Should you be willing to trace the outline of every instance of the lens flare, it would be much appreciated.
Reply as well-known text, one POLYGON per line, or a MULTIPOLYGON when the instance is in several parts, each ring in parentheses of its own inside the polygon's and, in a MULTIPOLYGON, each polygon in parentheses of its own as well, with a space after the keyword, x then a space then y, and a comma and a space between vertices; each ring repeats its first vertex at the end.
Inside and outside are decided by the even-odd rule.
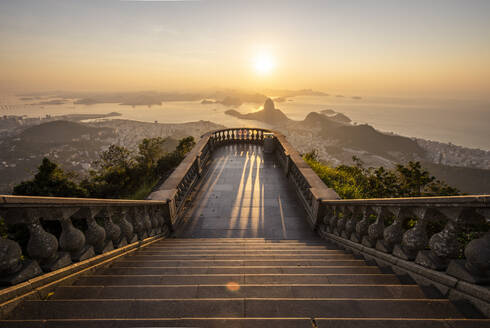
POLYGON ((236 282, 228 282, 226 285, 226 287, 229 291, 236 292, 240 289, 240 285, 236 282))

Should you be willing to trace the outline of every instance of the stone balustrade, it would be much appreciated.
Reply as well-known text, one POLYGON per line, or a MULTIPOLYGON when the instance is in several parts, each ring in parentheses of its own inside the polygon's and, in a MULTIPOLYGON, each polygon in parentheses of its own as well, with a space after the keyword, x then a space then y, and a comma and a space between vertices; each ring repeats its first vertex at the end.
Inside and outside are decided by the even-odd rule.
POLYGON ((449 275, 472 283, 481 284, 490 283, 490 196, 457 196, 453 197, 437 197, 352 200, 322 200, 323 214, 317 223, 317 228, 320 234, 326 237, 331 234, 407 261, 413 261, 419 265, 433 270, 444 271, 449 275))
POLYGON ((229 143, 246 142, 262 143, 264 139, 264 132, 271 132, 270 130, 254 128, 229 128, 231 129, 226 129, 214 131, 209 134, 210 139, 212 144, 216 146, 217 145, 225 144, 229 143))
POLYGON ((0 213, 4 230, 8 230, 8 236, 3 236, 0 240, 0 283, 4 285, 16 284, 46 272, 49 272, 135 242, 151 236, 161 235, 166 236, 172 231, 166 208, 167 204, 161 201, 143 201, 42 197, 12 196, 1 196, 0 213))
POLYGON ((274 133, 276 141, 276 157, 283 168, 284 172, 295 187, 295 190, 308 215, 309 222, 313 228, 315 227, 318 217, 322 215, 323 208, 320 205, 322 200, 339 199, 339 197, 333 189, 327 188, 323 182, 302 158, 300 154, 289 144, 284 135, 278 133, 274 133))

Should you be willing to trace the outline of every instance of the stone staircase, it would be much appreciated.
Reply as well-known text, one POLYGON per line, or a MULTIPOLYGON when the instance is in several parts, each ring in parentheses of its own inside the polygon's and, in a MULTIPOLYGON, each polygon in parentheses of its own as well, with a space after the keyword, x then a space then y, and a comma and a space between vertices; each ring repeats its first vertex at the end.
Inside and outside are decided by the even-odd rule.
POLYGON ((228 327, 368 327, 422 327, 427 328, 490 327, 489 320, 467 318, 449 301, 430 290, 425 290, 410 280, 392 273, 321 240, 268 240, 260 238, 173 239, 161 240, 120 259, 92 274, 79 277, 72 285, 59 286, 49 298, 44 300, 25 300, 6 320, 0 321, 0 327, 228 327))

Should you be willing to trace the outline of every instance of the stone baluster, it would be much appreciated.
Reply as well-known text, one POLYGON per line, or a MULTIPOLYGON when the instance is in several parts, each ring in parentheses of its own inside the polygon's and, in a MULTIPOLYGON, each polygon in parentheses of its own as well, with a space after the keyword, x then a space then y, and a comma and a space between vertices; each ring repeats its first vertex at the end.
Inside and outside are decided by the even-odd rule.
POLYGON ((8 239, 0 238, 0 277, 9 276, 19 271, 22 267, 22 260, 21 262, 22 252, 21 248, 16 241, 8 239))
POLYGON ((158 220, 159 224, 159 233, 162 234, 166 234, 167 231, 165 230, 166 224, 166 220, 165 220, 163 208, 160 206, 154 206, 155 211, 155 215, 158 220))
POLYGON ((351 214, 349 210, 348 206, 341 206, 340 209, 340 214, 337 221, 336 232, 336 233, 338 236, 342 236, 343 232, 345 235, 345 225, 351 214))
POLYGON ((150 216, 148 212, 148 209, 145 205, 142 210, 143 220, 146 233, 147 236, 153 236, 152 231, 152 223, 150 219, 150 216))
POLYGON ((155 206, 148 206, 147 209, 148 215, 150 219, 152 226, 152 231, 151 229, 152 235, 152 236, 156 235, 160 233, 160 228, 159 221, 156 215, 155 206))
POLYGON ((163 206, 157 206, 158 210, 158 216, 161 223, 161 234, 164 236, 166 236, 170 234, 172 230, 171 225, 171 221, 169 217, 165 217, 167 212, 163 206))
POLYGON ((438 208, 438 212, 442 213, 448 221, 442 231, 433 235, 429 241, 429 246, 430 250, 421 250, 418 254, 415 261, 418 264, 436 270, 445 270, 447 267, 451 259, 459 257, 460 244, 458 241, 458 235, 461 230, 461 218, 463 211, 462 207, 444 207, 442 208, 438 208))
POLYGON ((46 211, 49 214, 60 218, 62 230, 59 240, 61 250, 69 253, 72 260, 76 262, 85 260, 94 256, 95 252, 93 246, 87 243, 84 233, 80 230, 74 227, 71 219, 72 215, 79 210, 76 208, 58 208, 56 209, 50 209, 46 211))
MULTIPOLYGON (((0 237, 0 285, 13 285, 29 279, 43 273, 41 268, 36 260, 27 259, 23 257, 21 246, 16 241, 8 239, 8 235, 7 238, 0 237)), ((0 208, 0 214, 6 223, 17 224, 25 224, 29 219, 25 209, 13 208, 8 209, 4 208, 0 208)))
POLYGON ((394 216, 394 220, 391 225, 384 229, 383 234, 383 239, 376 242, 376 249, 386 253, 392 253, 393 249, 396 244, 401 244, 404 230, 403 229, 403 224, 405 220, 410 212, 405 209, 407 208, 396 206, 389 206, 385 208, 394 216))
POLYGON ((149 214, 149 217, 152 224, 152 230, 154 234, 155 235, 159 235, 161 231, 161 227, 159 218, 158 217, 158 210, 156 206, 149 206, 148 205, 147 210, 149 214))
MULTIPOLYGON (((326 234, 327 230, 326 216, 323 216, 318 222, 317 230, 316 230, 321 237, 325 237, 325 232, 326 234)), ((328 205, 325 209, 325 212, 329 211, 328 210, 328 205)))
POLYGON ((361 206, 362 219, 356 224, 355 232, 351 235, 351 240, 357 243, 360 243, 365 235, 368 233, 369 223, 370 208, 367 206, 361 206))
POLYGON ((416 257, 418 252, 426 247, 428 243, 428 238, 426 228, 428 221, 428 207, 416 207, 411 209, 412 213, 418 219, 414 227, 406 231, 403 235, 401 244, 395 245, 393 252, 393 256, 394 255, 403 259, 413 261, 416 257))
POLYGON ((384 222, 385 214, 384 207, 378 206, 373 206, 372 209, 376 216, 376 221, 368 227, 368 234, 362 238, 362 243, 363 245, 371 248, 375 247, 377 240, 382 239, 383 237, 384 226, 384 222))
POLYGON ((128 244, 128 239, 126 235, 129 231, 127 231, 128 227, 132 233, 132 225, 130 229, 127 225, 129 222, 125 219, 126 213, 126 209, 119 207, 109 207, 108 212, 110 213, 110 217, 114 225, 116 225, 120 230, 119 236, 117 240, 113 241, 113 245, 117 248, 125 246, 128 244))
MULTIPOLYGON (((130 215, 131 209, 129 208, 124 207, 120 209, 120 213, 119 226, 121 229, 121 238, 125 238, 127 244, 131 244, 137 240, 137 236, 134 232, 134 228, 131 222, 130 221, 130 215)), ((122 245, 121 242, 120 245, 122 245)))
POLYGON ((346 205, 347 206, 342 206, 342 216, 337 223, 337 230, 339 234, 339 236, 345 238, 346 233, 345 232, 345 226, 349 220, 352 215, 351 207, 346 205))
POLYGON ((343 232, 342 233, 342 237, 346 238, 346 239, 350 240, 351 237, 355 230, 356 225, 358 220, 359 210, 359 206, 349 206, 350 215, 345 224, 345 228, 343 232))
MULTIPOLYGON (((490 284, 490 231, 486 231, 482 237, 473 240, 468 243, 464 250, 465 260, 452 260, 449 265, 447 272, 448 274, 469 282, 472 283, 486 285, 490 284)), ((480 209, 476 209, 474 213, 481 217, 483 222, 490 223, 490 208, 482 208, 480 209)))
POLYGON ((101 209, 100 207, 85 207, 80 210, 75 216, 85 217, 87 222, 87 229, 85 232, 86 244, 93 246, 94 250, 96 254, 100 254, 104 252, 105 241, 106 233, 103 227, 98 224, 96 220, 96 216, 101 209))
POLYGON ((57 238, 53 235, 45 231, 40 222, 41 215, 39 210, 35 209, 26 209, 27 217, 27 225, 29 232, 29 240, 27 246, 28 255, 39 263, 43 271, 51 271, 59 269, 70 264, 71 264, 71 259, 68 253, 64 252, 58 252, 58 248, 59 244, 57 238))
POLYGON ((18 243, 9 239, 0 238, 0 285, 14 285, 32 278, 43 273, 37 261, 22 259, 22 250, 18 243))
POLYGON ((328 231, 333 234, 336 232, 337 223, 338 217, 338 206, 333 205, 335 206, 330 206, 330 214, 328 218, 328 231))
POLYGON ((134 229, 135 234, 136 233, 138 240, 142 240, 147 237, 145 229, 144 217, 143 212, 143 208, 141 207, 134 207, 131 212, 131 218, 134 229))
POLYGON ((324 214, 320 222, 323 226, 321 232, 322 234, 330 232, 329 229, 329 223, 331 215, 333 215, 331 205, 325 204, 324 214))
POLYGON ((105 231, 105 239, 104 244, 103 253, 109 251, 113 250, 114 248, 118 246, 117 243, 121 234, 121 230, 118 226, 114 224, 111 217, 112 213, 110 208, 104 208, 98 214, 97 218, 103 222, 103 227, 105 231))

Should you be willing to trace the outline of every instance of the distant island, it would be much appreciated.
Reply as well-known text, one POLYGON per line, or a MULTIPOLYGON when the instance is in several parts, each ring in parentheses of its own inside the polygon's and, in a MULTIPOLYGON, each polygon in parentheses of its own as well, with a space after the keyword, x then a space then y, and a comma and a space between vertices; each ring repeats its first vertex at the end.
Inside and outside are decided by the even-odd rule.
MULTIPOLYGON (((168 91, 164 92, 158 91, 118 92, 57 92, 24 94, 18 95, 19 99, 23 101, 42 100, 30 105, 62 105, 69 101, 76 105, 92 105, 106 103, 114 103, 123 106, 130 106, 134 107, 139 106, 161 106, 163 102, 182 101, 200 101, 204 105, 217 104, 235 108, 239 107, 244 103, 250 103, 261 104, 268 98, 264 93, 268 94, 273 95, 276 102, 292 101, 290 98, 302 96, 327 97, 331 96, 327 93, 310 89, 292 90, 266 90, 262 93, 256 93, 230 89, 225 90, 219 90, 212 92, 174 92, 168 91)), ((361 97, 353 96, 352 99, 361 99, 361 97)))
POLYGON ((281 110, 276 109, 274 103, 269 97, 265 102, 262 110, 255 112, 246 114, 242 114, 235 110, 231 109, 226 111, 225 114, 236 117, 241 119, 250 120, 254 120, 261 121, 266 123, 276 125, 274 124, 279 124, 291 121, 281 110))

